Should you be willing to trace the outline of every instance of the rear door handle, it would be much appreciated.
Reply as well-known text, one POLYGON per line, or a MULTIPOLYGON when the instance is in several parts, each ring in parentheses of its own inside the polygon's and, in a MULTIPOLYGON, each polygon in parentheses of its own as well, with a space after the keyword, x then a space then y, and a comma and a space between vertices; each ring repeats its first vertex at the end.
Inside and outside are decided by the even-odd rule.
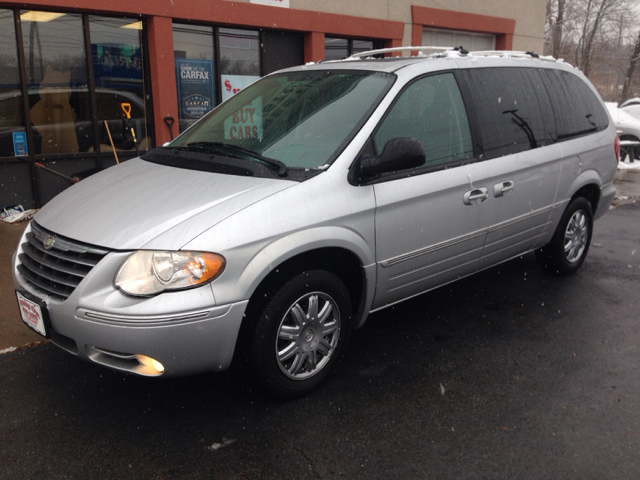
POLYGON ((463 201, 465 205, 473 205, 481 203, 485 201, 488 197, 488 189, 485 187, 481 187, 465 192, 463 197, 463 201))
POLYGON ((507 181, 494 185, 494 197, 498 198, 510 193, 514 190, 514 182, 512 181, 507 181))

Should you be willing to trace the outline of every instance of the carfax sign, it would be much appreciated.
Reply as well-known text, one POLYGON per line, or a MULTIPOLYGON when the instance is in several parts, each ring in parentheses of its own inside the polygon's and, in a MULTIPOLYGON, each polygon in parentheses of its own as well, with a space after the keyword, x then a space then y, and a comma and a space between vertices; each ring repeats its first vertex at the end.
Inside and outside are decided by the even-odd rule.
POLYGON ((176 72, 179 114, 179 119, 198 119, 210 111, 215 105, 215 91, 213 61, 209 60, 190 59, 180 58, 176 60, 176 72))

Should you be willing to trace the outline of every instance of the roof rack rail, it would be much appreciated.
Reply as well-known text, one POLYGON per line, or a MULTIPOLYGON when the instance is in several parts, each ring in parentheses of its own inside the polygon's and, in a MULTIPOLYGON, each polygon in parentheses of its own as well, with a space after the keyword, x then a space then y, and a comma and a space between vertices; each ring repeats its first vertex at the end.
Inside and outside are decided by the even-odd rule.
POLYGON ((457 47, 426 46, 425 46, 405 46, 401 47, 396 47, 379 49, 356 53, 346 58, 351 59, 366 57, 381 54, 400 52, 409 52, 414 51, 434 53, 440 53, 456 49, 457 47))
POLYGON ((398 47, 379 49, 355 53, 344 60, 354 59, 389 53, 401 52, 410 52, 417 51, 429 55, 436 55, 451 51, 458 51, 461 55, 482 56, 495 56, 517 58, 537 58, 546 61, 556 61, 556 59, 550 56, 541 56, 531 51, 527 52, 521 51, 499 50, 473 51, 469 52, 462 47, 419 46, 418 46, 405 46, 398 47))
POLYGON ((471 55, 476 56, 495 56, 515 58, 535 58, 546 61, 556 61, 555 57, 547 56, 542 56, 535 53, 531 51, 526 52, 522 51, 496 50, 488 50, 484 51, 475 51, 471 52, 471 55))

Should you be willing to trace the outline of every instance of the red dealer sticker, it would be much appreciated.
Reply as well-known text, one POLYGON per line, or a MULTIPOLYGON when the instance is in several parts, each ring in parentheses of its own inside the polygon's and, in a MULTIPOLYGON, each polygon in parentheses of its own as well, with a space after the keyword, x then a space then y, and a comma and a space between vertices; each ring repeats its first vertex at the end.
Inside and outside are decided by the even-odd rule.
POLYGON ((43 314, 40 306, 36 303, 26 298, 18 292, 16 293, 22 319, 28 326, 44 336, 47 336, 46 331, 43 314))

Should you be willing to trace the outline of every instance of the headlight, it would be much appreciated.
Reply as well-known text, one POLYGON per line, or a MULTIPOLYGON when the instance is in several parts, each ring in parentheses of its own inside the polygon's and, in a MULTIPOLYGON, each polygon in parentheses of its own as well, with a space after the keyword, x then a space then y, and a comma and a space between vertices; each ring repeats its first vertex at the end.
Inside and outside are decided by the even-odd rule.
POLYGON ((225 265, 225 259, 220 255, 207 252, 159 251, 137 251, 127 258, 116 274, 115 281, 116 287, 127 294, 137 296, 151 296, 169 290, 180 290, 203 285, 210 282, 223 272, 225 265))

